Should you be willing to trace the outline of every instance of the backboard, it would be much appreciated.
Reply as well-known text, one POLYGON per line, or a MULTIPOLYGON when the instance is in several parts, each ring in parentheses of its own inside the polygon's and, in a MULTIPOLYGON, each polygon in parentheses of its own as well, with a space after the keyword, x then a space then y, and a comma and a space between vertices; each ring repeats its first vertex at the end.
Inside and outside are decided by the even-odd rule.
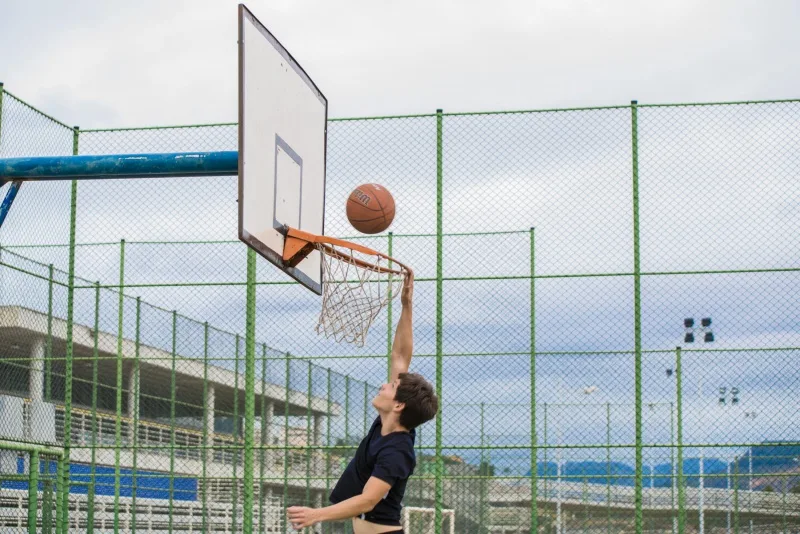
POLYGON ((292 268, 282 260, 286 226, 319 235, 324 235, 324 223, 327 123, 327 100, 299 64, 255 16, 243 4, 239 7, 239 238, 258 253, 314 292, 322 294, 322 264, 320 251, 315 250, 292 268))

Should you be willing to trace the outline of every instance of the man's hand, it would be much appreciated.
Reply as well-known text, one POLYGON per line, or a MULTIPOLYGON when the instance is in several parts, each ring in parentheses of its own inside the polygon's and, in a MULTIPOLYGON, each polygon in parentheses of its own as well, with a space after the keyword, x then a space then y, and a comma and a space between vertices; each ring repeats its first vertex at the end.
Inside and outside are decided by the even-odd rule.
POLYGON ((287 508, 287 515, 290 523, 295 530, 300 530, 304 528, 312 526, 319 522, 318 513, 319 511, 313 508, 297 506, 287 508))
POLYGON ((299 506, 289 507, 287 511, 287 517, 292 526, 296 530, 312 526, 318 523, 352 518, 371 511, 381 499, 387 495, 392 486, 388 483, 375 477, 370 477, 367 482, 362 493, 331 506, 317 509, 299 506))
POLYGON ((403 288, 401 294, 401 302, 404 307, 411 306, 413 298, 414 272, 409 269, 405 279, 403 288))

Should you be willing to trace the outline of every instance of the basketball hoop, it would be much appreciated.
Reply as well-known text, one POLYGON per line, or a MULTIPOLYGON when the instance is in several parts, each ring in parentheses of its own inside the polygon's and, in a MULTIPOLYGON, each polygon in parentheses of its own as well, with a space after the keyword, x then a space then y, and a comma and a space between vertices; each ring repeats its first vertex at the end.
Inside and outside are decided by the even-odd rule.
POLYGON ((396 296, 401 292, 406 276, 411 272, 408 267, 387 255, 363 246, 343 240, 314 234, 287 227, 283 256, 283 261, 289 266, 295 266, 313 250, 318 250, 322 257, 323 280, 322 307, 316 331, 339 342, 343 341, 363 347, 370 326, 381 310, 396 296))

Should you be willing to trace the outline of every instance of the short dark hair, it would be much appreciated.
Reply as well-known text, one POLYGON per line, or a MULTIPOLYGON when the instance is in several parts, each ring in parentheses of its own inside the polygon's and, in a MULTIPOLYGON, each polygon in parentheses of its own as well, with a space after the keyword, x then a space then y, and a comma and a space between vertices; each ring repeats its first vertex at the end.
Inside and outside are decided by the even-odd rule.
POLYGON ((425 378, 418 374, 412 373, 399 373, 399 381, 394 400, 406 404, 400 415, 399 424, 409 430, 413 429, 422 424, 435 418, 438 410, 438 400, 433 387, 425 378))

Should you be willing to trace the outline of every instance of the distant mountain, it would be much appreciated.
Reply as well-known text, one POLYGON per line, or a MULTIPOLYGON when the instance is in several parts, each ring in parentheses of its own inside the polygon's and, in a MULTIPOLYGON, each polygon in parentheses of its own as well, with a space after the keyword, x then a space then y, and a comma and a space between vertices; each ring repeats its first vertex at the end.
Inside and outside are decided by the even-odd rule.
MULTIPOLYGON (((754 475, 752 482, 752 489, 758 491, 781 491, 796 488, 800 491, 800 445, 782 445, 765 442, 760 445, 752 448, 752 471, 754 475)), ((740 489, 748 489, 748 474, 750 470, 750 459, 747 453, 730 464, 730 470, 732 477, 731 487, 735 487, 737 478, 736 474, 738 469, 738 483, 740 489)), ((727 476, 723 478, 716 478, 708 480, 706 486, 711 487, 727 487, 727 476)), ((721 469, 712 473, 725 474, 727 465, 723 465, 721 469)))
MULTIPOLYGON (((605 485, 609 483, 616 485, 634 485, 635 469, 626 464, 617 462, 606 463, 604 462, 588 461, 586 462, 565 462, 562 466, 561 476, 574 480, 582 480, 585 476, 588 483, 605 485)), ((537 464, 537 476, 543 476, 556 477, 558 473, 556 462, 541 463, 537 464)), ((530 469, 524 476, 530 476, 530 469)))
MULTIPOLYGON (((786 446, 765 442, 752 448, 753 490, 760 491, 768 490, 783 491, 784 485, 787 490, 800 487, 800 444, 786 446)), ((586 482, 591 484, 633 486, 635 482, 635 466, 620 462, 610 462, 586 461, 582 462, 565 462, 562 466, 562 476, 571 480, 581 480, 586 476, 586 482)), ((704 486, 711 488, 726 488, 728 484, 727 471, 729 463, 714 457, 706 457, 703 462, 704 486)), ((493 462, 496 475, 530 476, 530 469, 523 471, 518 468, 530 462, 530 456, 521 454, 519 458, 507 454, 499 461, 493 462)), ((730 463, 731 487, 735 487, 737 463, 739 476, 738 481, 740 489, 748 489, 747 475, 749 471, 748 457, 746 453, 735 462, 730 463)), ((696 457, 684 457, 683 471, 687 486, 698 487, 700 482, 700 459, 696 457)), ((668 462, 653 466, 652 487, 670 487, 672 468, 668 462)), ((537 463, 537 476, 557 477, 557 464, 551 461, 537 463)), ((651 487, 650 465, 644 465, 643 487, 651 487)), ((674 474, 677 478, 677 465, 674 474)))

